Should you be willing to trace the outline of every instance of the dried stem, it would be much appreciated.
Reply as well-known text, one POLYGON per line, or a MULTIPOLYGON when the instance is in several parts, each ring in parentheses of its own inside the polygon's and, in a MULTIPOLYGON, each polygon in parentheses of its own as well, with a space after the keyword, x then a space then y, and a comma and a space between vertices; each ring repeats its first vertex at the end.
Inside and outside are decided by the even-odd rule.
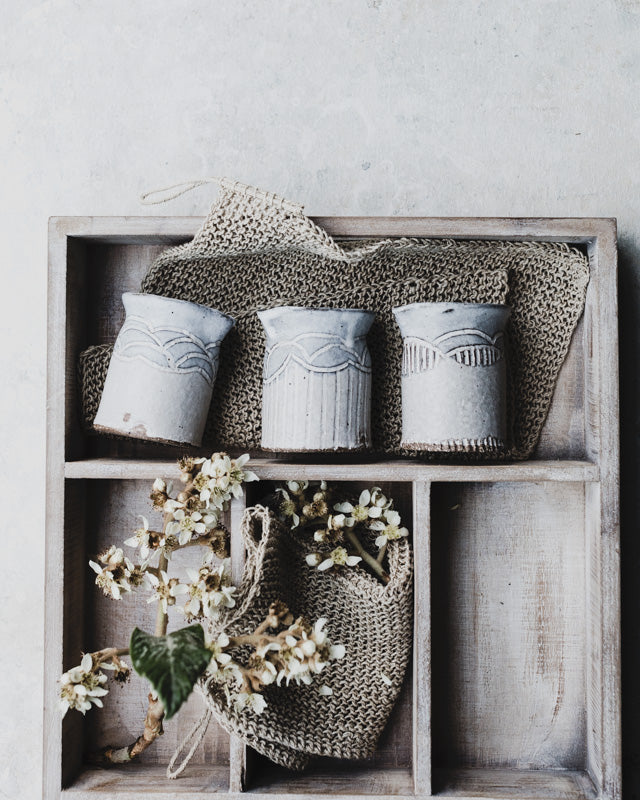
POLYGON ((150 692, 147 699, 149 703, 145 721, 143 733, 138 737, 134 743, 120 748, 108 747, 91 757, 91 763, 102 766, 127 763, 133 760, 148 748, 163 732, 162 722, 164 715, 164 709, 160 700, 154 697, 150 692))
MULTIPOLYGON (((155 629, 155 636, 163 636, 166 634, 168 622, 168 617, 164 610, 161 602, 159 600, 157 609, 155 629)), ((168 559, 162 552, 159 558, 158 571, 166 571, 168 564, 168 559)))
POLYGON ((376 575, 378 575, 385 584, 391 579, 380 563, 365 549, 356 535, 353 530, 347 529, 345 531, 345 536, 347 539, 364 561, 376 575))
POLYGON ((95 665, 98 665, 111 660, 118 659, 122 656, 129 655, 129 648, 116 648, 112 647, 102 649, 91 654, 95 665))
MULTIPOLYGON (((148 695, 148 707, 145 719, 143 733, 131 744, 120 748, 108 747, 98 753, 91 758, 92 762, 99 765, 120 764, 132 761, 149 747, 164 732, 162 723, 165 712, 161 701, 151 691, 148 695)), ((155 636, 163 636, 167 633, 168 617, 159 601, 156 615, 155 636)), ((113 648, 108 648, 93 655, 95 656, 107 654, 100 661, 107 660, 115 655, 126 655, 129 650, 117 650, 113 648)), ((161 552, 157 572, 166 571, 168 564, 168 559, 161 552)))

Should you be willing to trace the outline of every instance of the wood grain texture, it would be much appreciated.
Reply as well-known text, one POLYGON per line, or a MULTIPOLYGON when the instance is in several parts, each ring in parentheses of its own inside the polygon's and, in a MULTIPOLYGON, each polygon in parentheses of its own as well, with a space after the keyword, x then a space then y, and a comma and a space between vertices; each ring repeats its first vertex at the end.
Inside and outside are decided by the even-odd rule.
MULTIPOLYGON (((392 237, 411 236, 444 238, 560 241, 578 244, 587 243, 610 232, 615 220, 600 218, 497 218, 399 217, 313 216, 312 220, 332 236, 357 238, 368 237, 392 237)), ((192 238, 204 221, 204 217, 52 217, 51 226, 60 237, 75 236, 107 243, 176 244, 192 238)))
POLYGON ((414 648, 413 671, 414 675, 413 698, 413 775, 415 794, 431 795, 432 730, 431 711, 431 565, 431 485, 427 482, 413 482, 413 517, 414 579, 414 648))
POLYGON ((587 345, 587 454, 598 454, 601 471, 598 501, 591 493, 589 509, 591 518, 599 513, 599 524, 592 528, 592 537, 599 537, 599 564, 593 576, 600 598, 600 614, 594 617, 594 628, 599 618, 600 627, 595 632, 601 651, 599 686, 598 692, 602 718, 601 729, 594 734, 600 737, 601 767, 603 796, 617 800, 621 794, 620 619, 620 518, 619 473, 620 449, 619 438, 619 382, 617 320, 617 254, 615 221, 610 221, 598 237, 597 245, 589 248, 592 282, 589 288, 594 300, 586 307, 585 326, 588 330, 587 345))
MULTIPOLYGON (((352 463, 315 463, 251 458, 251 467, 262 480, 289 480, 293 478, 312 480, 361 481, 381 482, 386 480, 399 481, 456 482, 480 482, 513 481, 520 482, 543 481, 570 482, 597 481, 599 473, 598 465, 587 461, 559 461, 553 460, 520 462, 507 464, 447 465, 428 464, 415 461, 356 461, 352 463)), ((151 479, 158 474, 165 474, 175 478, 178 474, 175 461, 137 460, 101 458, 67 462, 65 466, 65 477, 72 479, 108 479, 120 477, 131 479, 151 479)))
POLYGON ((297 773, 265 763, 263 771, 256 776, 256 780, 250 791, 252 798, 255 794, 273 797, 296 795, 324 797, 349 796, 411 796, 413 792, 411 769, 371 769, 359 764, 340 762, 334 759, 318 759, 307 772, 297 773))
POLYGON ((487 484, 432 487, 432 510, 433 726, 434 762, 439 766, 477 766, 539 769, 550 768, 585 769, 585 625, 584 489, 582 484, 545 484, 487 484))
POLYGON ((228 789, 228 772, 226 766, 193 766, 177 779, 170 781, 166 778, 164 766, 160 765, 138 763, 126 766, 105 768, 88 768, 84 770, 72 788, 62 793, 63 797, 81 800, 88 798, 95 800, 99 797, 111 798, 116 797, 120 800, 137 800, 143 795, 152 795, 155 800, 172 800, 176 797, 186 800, 197 797, 201 798, 210 793, 226 793, 228 789))
MULTIPOLYGON (((244 543, 242 538, 241 529, 242 517, 247 505, 245 491, 242 498, 232 499, 229 519, 230 535, 230 550, 233 585, 240 586, 243 576, 246 558, 244 543)), ((230 735, 229 786, 230 792, 243 792, 248 778, 248 767, 251 757, 248 753, 248 748, 240 738, 234 735, 230 735)))
POLYGON ((596 800, 598 793, 585 770, 549 770, 485 769, 467 769, 437 770, 435 776, 435 790, 439 796, 462 798, 502 798, 510 800, 596 800))
MULTIPOLYGON (((64 555, 64 582, 63 587, 64 609, 74 609, 72 624, 65 624, 63 632, 63 667, 65 671, 80 663, 80 654, 85 652, 86 646, 87 625, 82 623, 87 621, 84 586, 86 577, 87 555, 85 531, 87 504, 85 482, 67 482, 65 486, 64 555)), ((86 732, 86 718, 78 713, 67 712, 62 723, 62 785, 68 785, 75 777, 81 768, 83 752, 83 745, 86 732)))
MULTIPOLYGON (((46 800, 58 797, 62 781, 62 727, 58 705, 58 679, 63 669, 63 643, 64 593, 62 577, 64 573, 64 492, 65 424, 66 312, 67 291, 66 284, 67 238, 52 221, 49 228, 49 251, 47 339, 48 343, 47 360, 46 499, 45 534, 45 578, 47 589, 45 595, 43 741, 43 795, 46 800)), ((72 752, 66 758, 78 758, 72 752)))

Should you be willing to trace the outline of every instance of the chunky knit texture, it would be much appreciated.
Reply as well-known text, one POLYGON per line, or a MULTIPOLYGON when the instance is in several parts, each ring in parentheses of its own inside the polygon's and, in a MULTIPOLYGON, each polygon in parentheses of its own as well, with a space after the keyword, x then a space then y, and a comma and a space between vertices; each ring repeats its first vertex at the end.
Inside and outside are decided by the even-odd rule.
MULTIPOLYGON (((263 692, 268 705, 261 715, 233 710, 219 685, 211 681, 202 685, 209 704, 220 725, 275 762, 293 769, 303 769, 312 755, 357 759, 371 756, 401 688, 411 648, 413 629, 413 578, 411 550, 407 539, 389 543, 387 552, 390 581, 386 586, 359 567, 324 573, 310 568, 303 559, 307 550, 296 535, 282 525, 265 507, 257 506, 246 511, 241 525, 247 556, 237 607, 221 625, 228 635, 251 634, 263 620, 272 602, 282 599, 296 616, 302 615, 312 623, 323 617, 332 643, 345 645, 346 655, 342 660, 332 661, 310 686, 268 687, 263 692), (319 685, 329 686, 333 692, 329 697, 318 694, 319 685)), ((212 631, 213 636, 220 632, 220 626, 212 631)))
MULTIPOLYGON (((262 370, 264 338, 255 310, 281 305, 355 307, 376 311, 376 322, 368 338, 373 362, 373 450, 383 454, 416 456, 401 449, 401 338, 391 313, 392 306, 421 301, 505 302, 513 308, 509 328, 510 443, 502 458, 528 458, 532 453, 547 415, 555 383, 582 310, 590 271, 583 252, 560 243, 407 239, 338 243, 305 216, 301 208, 273 195, 225 181, 220 196, 193 241, 167 250, 153 263, 142 284, 142 291, 196 302, 223 310, 237 319, 237 328, 225 339, 204 444, 214 448, 260 450, 262 370)), ((97 345, 81 354, 79 366, 84 417, 89 426, 95 417, 110 353, 109 345, 97 345)), ((465 453, 467 459, 496 458, 496 453, 465 453)), ((444 460, 447 452, 423 456, 444 460)))

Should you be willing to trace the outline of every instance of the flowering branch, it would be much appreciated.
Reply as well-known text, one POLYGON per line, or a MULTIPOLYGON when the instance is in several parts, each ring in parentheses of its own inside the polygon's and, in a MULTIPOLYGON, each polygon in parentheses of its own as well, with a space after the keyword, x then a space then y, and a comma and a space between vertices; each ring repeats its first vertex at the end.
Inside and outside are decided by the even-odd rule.
MULTIPOLYGON (((142 525, 123 544, 138 551, 142 562, 135 564, 115 544, 89 563, 104 594, 117 601, 137 590, 149 591, 148 602, 158 602, 154 636, 134 628, 129 648, 106 648, 83 656, 81 664, 62 675, 60 702, 65 712, 72 707, 84 714, 94 705, 102 707, 102 699, 108 692, 106 670, 112 670, 116 681, 128 680, 130 669, 120 657, 130 654, 135 671, 147 678, 152 685, 142 734, 133 743, 123 747, 107 747, 91 759, 101 765, 132 762, 163 733, 163 721, 170 718, 187 698, 199 676, 223 691, 229 703, 239 711, 250 710, 260 714, 267 705, 261 692, 268 684, 309 684, 331 661, 344 657, 344 646, 332 645, 324 629, 327 620, 319 619, 312 625, 300 616, 297 620, 285 605, 276 601, 253 633, 234 637, 219 632, 215 642, 207 637, 200 623, 167 634, 169 609, 183 596, 186 603, 180 607, 188 623, 205 620, 211 625, 219 620, 222 610, 236 606, 236 588, 231 585, 228 554, 229 534, 219 520, 232 498, 242 496, 242 483, 258 479, 255 474, 244 468, 248 455, 233 460, 223 453, 215 453, 210 459, 185 457, 179 461, 183 488, 174 495, 172 485, 156 478, 150 495, 154 509, 163 513, 162 530, 151 530, 148 519, 142 517, 142 525), (187 569, 188 582, 168 574, 174 551, 195 546, 205 549, 199 569, 187 569)), ((320 686, 319 694, 331 694, 330 687, 320 686)), ((361 558, 345 556, 347 563, 361 558)))
POLYGON ((361 492, 357 502, 344 501, 336 502, 332 500, 337 490, 323 481, 313 487, 306 481, 289 481, 285 486, 275 489, 278 496, 277 512, 281 520, 301 533, 312 532, 314 543, 323 546, 323 550, 314 550, 306 556, 307 563, 321 571, 334 568, 353 567, 362 563, 384 583, 389 583, 389 576, 383 565, 388 542, 408 536, 408 529, 401 526, 400 514, 393 507, 393 500, 386 498, 378 486, 361 492), (377 556, 372 555, 362 542, 363 534, 369 541, 375 535, 375 545, 378 549, 377 556))

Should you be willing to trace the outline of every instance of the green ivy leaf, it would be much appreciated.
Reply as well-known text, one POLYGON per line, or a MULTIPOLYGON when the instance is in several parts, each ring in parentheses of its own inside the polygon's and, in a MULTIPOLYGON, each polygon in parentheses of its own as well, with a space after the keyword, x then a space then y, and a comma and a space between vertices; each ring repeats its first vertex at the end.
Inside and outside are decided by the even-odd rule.
POLYGON ((166 719, 170 719, 188 698, 198 677, 204 672, 211 658, 211 651, 204 646, 204 632, 201 625, 193 625, 160 637, 150 635, 136 627, 132 633, 130 643, 130 654, 135 671, 149 680, 164 706, 166 719))

